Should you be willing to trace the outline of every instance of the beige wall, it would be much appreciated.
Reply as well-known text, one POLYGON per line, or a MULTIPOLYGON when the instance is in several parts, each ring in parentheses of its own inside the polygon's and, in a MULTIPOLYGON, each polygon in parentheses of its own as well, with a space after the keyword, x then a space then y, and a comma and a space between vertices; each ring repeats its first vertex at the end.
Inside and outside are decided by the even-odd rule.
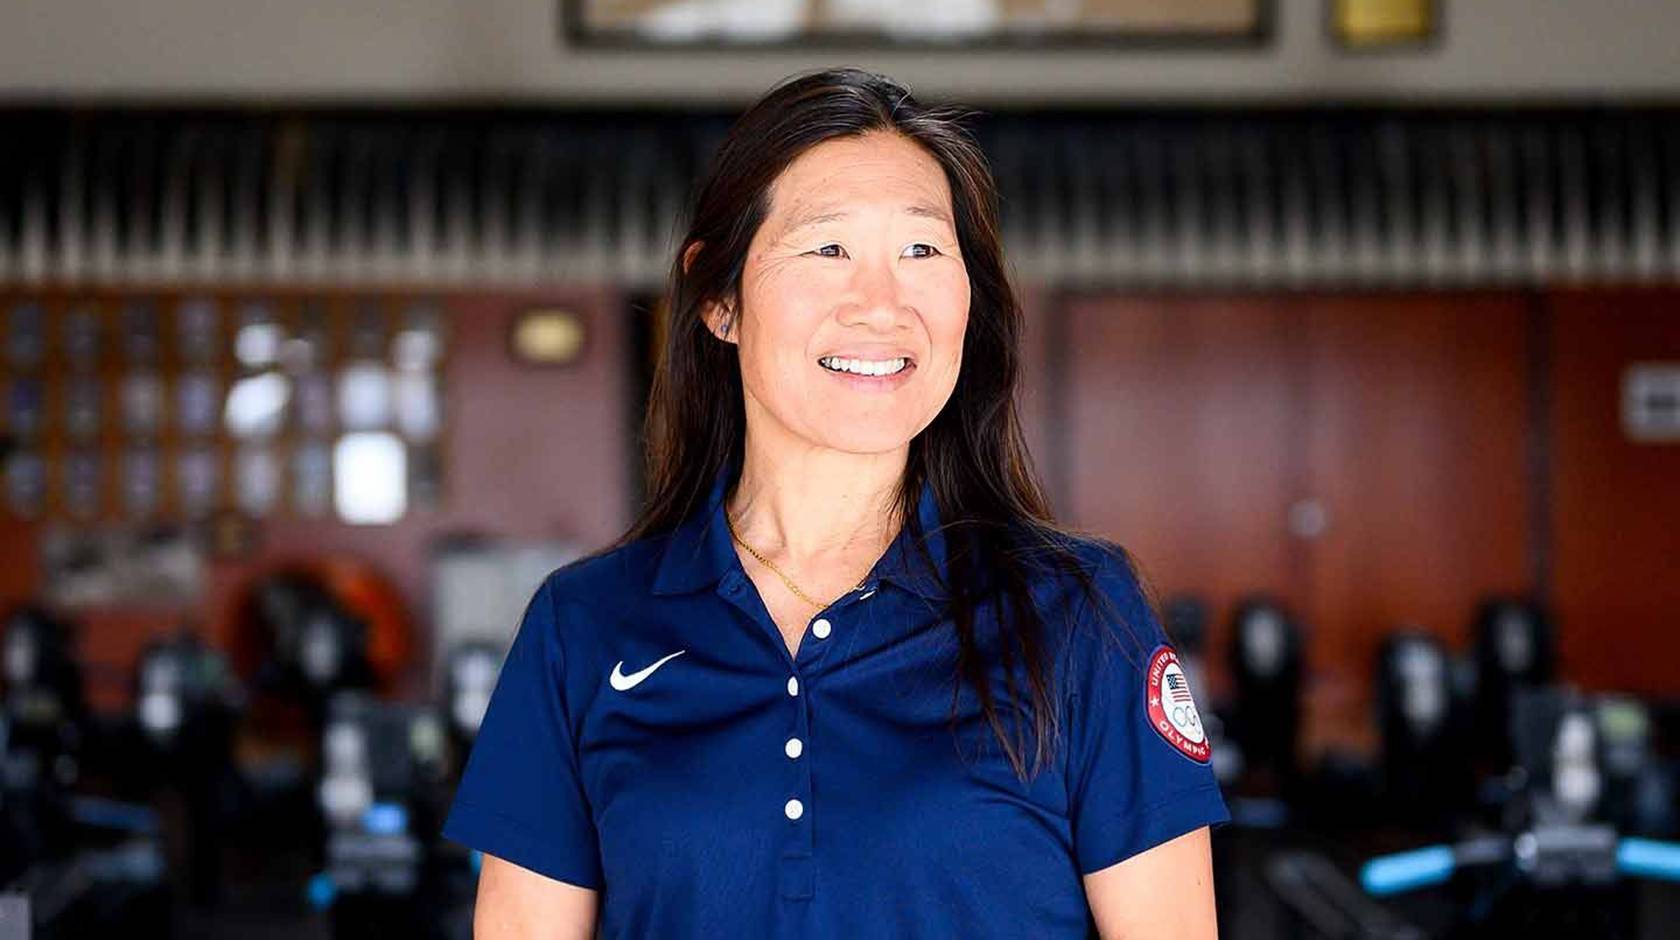
POLYGON ((1439 44, 1420 51, 1354 55, 1334 50, 1324 35, 1325 0, 1278 0, 1277 34, 1268 48, 954 53, 675 53, 565 50, 558 36, 556 0, 5 0, 0 5, 0 99, 12 101, 77 100, 431 99, 637 102, 740 102, 786 74, 825 64, 852 63, 877 68, 908 82, 917 92, 984 104, 1040 101, 1377 99, 1381 100, 1558 99, 1676 100, 1680 95, 1680 3, 1675 0, 1440 0, 1446 19, 1439 44))

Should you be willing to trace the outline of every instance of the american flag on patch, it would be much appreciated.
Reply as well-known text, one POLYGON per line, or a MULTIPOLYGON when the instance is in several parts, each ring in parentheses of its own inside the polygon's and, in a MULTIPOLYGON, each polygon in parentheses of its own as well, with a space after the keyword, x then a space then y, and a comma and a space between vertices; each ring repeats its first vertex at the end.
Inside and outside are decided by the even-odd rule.
POLYGON ((1184 675, 1180 673, 1168 673, 1164 678, 1169 700, 1175 704, 1182 704, 1191 702, 1191 694, 1184 675))

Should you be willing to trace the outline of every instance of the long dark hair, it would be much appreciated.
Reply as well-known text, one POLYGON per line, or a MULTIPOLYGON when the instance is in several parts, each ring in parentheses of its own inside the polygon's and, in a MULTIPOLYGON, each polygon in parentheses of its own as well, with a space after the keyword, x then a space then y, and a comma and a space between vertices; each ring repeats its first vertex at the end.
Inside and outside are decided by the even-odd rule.
POLYGON ((982 151, 962 122, 973 112, 953 106, 924 107, 894 80, 861 69, 844 68, 797 75, 769 91, 734 123, 695 192, 688 227, 672 265, 665 299, 665 332, 644 425, 647 500, 628 531, 602 553, 673 529, 689 516, 724 466, 738 466, 744 447, 745 415, 737 346, 720 340, 705 326, 701 311, 715 302, 733 318, 740 313, 740 283, 749 244, 769 212, 769 187, 792 161, 818 142, 879 131, 895 132, 922 146, 944 169, 952 195, 955 226, 972 291, 959 377, 944 409, 910 444, 905 473, 897 485, 896 514, 910 530, 923 563, 932 563, 917 526, 915 503, 924 481, 931 481, 948 550, 944 586, 957 639, 957 673, 976 690, 985 717, 1019 778, 1027 778, 1020 714, 1006 731, 988 682, 982 645, 997 648, 1009 702, 1017 702, 1016 663, 1025 667, 1035 748, 1034 775, 1050 757, 1060 725, 1041 619, 1028 591, 1045 566, 1077 576, 1088 598, 1109 610, 1072 543, 1098 544, 1136 571, 1120 546, 1056 524, 1032 464, 1017 414, 1021 308, 1004 268, 994 180, 982 151), (996 643, 977 642, 976 607, 994 588, 997 592, 996 643))

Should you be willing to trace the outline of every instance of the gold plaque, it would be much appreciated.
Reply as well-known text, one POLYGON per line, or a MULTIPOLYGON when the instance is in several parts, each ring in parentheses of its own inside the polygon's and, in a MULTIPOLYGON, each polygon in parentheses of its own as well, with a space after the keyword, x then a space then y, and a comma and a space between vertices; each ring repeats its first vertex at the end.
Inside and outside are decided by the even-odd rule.
POLYGON ((1428 40, 1433 34, 1435 17, 1434 0, 1332 0, 1332 32, 1344 46, 1361 49, 1413 44, 1428 40))
POLYGON ((569 310, 551 308, 526 311, 519 315, 512 332, 511 343, 514 354, 522 362, 541 365, 567 365, 577 360, 581 353, 585 335, 579 315, 569 310))

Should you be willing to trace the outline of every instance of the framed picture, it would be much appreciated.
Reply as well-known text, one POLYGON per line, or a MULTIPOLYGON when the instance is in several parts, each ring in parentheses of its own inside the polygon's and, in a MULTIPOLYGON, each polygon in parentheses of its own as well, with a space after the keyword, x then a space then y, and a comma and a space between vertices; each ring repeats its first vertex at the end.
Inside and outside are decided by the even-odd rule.
POLYGON ((563 42, 580 47, 719 49, 766 48, 864 48, 963 49, 1008 47, 1262 45, 1272 32, 1274 0, 1087 0, 1076 5, 1056 0, 972 0, 961 2, 905 3, 900 0, 784 0, 780 2, 742 2, 738 0, 561 0, 559 11, 563 42))

